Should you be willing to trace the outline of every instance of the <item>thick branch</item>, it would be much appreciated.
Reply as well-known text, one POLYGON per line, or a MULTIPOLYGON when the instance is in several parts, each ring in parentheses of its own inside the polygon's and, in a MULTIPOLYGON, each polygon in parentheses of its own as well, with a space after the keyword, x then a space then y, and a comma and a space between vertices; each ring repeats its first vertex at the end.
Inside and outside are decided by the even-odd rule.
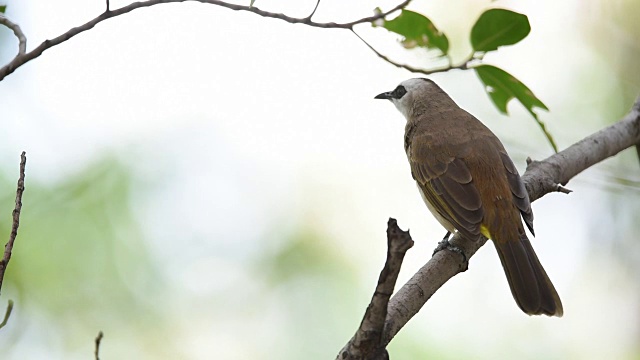
POLYGON ((12 226, 9 240, 5 246, 4 256, 0 262, 0 289, 1 289, 6 269, 10 260, 14 243, 17 236, 20 218, 20 214, 22 206, 22 196, 25 188, 24 186, 26 159, 26 152, 21 152, 20 173, 17 188, 15 202, 15 207, 12 216, 12 226))
POLYGON ((631 110, 622 120, 587 137, 561 152, 541 161, 532 161, 528 163, 527 170, 522 177, 532 202, 550 192, 557 191, 562 191, 559 186, 564 185, 572 178, 593 165, 626 149, 640 143, 640 127, 639 123, 640 111, 640 97, 638 97, 631 110))
MULTIPOLYGON (((279 19, 291 23, 298 23, 314 27, 327 28, 352 29, 355 25, 372 22, 385 17, 398 10, 402 9, 408 5, 411 0, 406 0, 396 6, 387 12, 383 12, 367 17, 345 23, 337 23, 333 22, 323 23, 315 22, 311 20, 311 16, 303 18, 295 18, 287 16, 281 13, 275 13, 262 10, 256 7, 233 4, 217 0, 150 0, 146 1, 136 2, 115 10, 108 10, 92 20, 80 26, 73 28, 61 35, 53 39, 45 41, 33 50, 27 53, 22 52, 10 62, 0 69, 0 81, 24 64, 40 56, 45 50, 64 42, 77 35, 92 28, 99 23, 103 21, 132 11, 136 9, 148 7, 160 4, 191 1, 215 5, 237 11, 247 11, 265 17, 279 19)), ((26 37, 25 39, 25 52, 26 50, 26 37)))
POLYGON ((439 251, 394 295, 390 302, 382 342, 385 347, 407 322, 416 314, 435 292, 454 276, 466 270, 468 261, 488 240, 484 237, 476 242, 470 241, 456 234, 449 242, 463 251, 467 259, 452 251, 439 251))
MULTIPOLYGON (((565 184, 576 175, 587 168, 640 142, 640 96, 629 113, 620 121, 580 141, 561 152, 553 155, 543 161, 531 162, 522 177, 532 202, 551 192, 568 192, 559 184, 565 184)), ((466 269, 465 259, 453 251, 439 251, 389 300, 387 317, 380 347, 384 348, 400 330, 422 307, 435 292, 452 277, 466 269)), ((453 245, 463 250, 468 259, 472 257, 478 249, 487 242, 485 238, 477 242, 470 241, 456 235, 451 241, 453 245)))

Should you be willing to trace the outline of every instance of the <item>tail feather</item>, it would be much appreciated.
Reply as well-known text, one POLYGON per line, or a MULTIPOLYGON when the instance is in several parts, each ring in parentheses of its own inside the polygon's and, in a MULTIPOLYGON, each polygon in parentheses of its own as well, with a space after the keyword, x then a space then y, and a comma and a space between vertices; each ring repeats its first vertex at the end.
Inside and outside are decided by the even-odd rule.
POLYGON ((520 308, 526 313, 530 315, 544 315, 561 317, 563 314, 563 309, 561 301, 552 283, 541 264, 526 235, 522 234, 519 240, 503 241, 494 241, 494 243, 506 274, 513 296, 520 308))

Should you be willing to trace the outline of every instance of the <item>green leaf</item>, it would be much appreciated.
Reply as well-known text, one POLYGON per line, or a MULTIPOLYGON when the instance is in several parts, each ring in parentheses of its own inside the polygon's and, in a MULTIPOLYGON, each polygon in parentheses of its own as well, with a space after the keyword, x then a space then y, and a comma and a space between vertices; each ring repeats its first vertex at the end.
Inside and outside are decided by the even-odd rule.
POLYGON ((529 34, 531 29, 527 16, 504 9, 491 9, 484 12, 477 21, 471 32, 471 43, 474 50, 486 52, 495 50, 499 47, 502 46, 515 44, 523 39, 529 34))
MULTIPOLYGON (((430 49, 438 49, 444 54, 448 54, 449 44, 448 39, 444 33, 440 32, 430 20, 424 16, 415 12, 407 10, 402 10, 401 14, 397 17, 391 20, 383 20, 382 26, 388 30, 396 33, 404 37, 402 43, 405 48, 424 47, 430 49)), ((375 22, 373 25, 376 26, 375 22)))
POLYGON ((537 107, 548 110, 545 104, 540 101, 531 91, 530 89, 517 79, 508 73, 501 69, 491 65, 481 65, 473 68, 486 87, 486 90, 492 99, 497 108, 503 113, 507 114, 507 104, 511 99, 515 98, 521 102, 533 115, 532 108, 537 107))
POLYGON ((6 5, 0 5, 0 13, 5 13, 6 9, 6 5))
POLYGON ((553 138, 546 128, 545 124, 539 119, 537 114, 532 110, 537 107, 548 111, 547 107, 541 100, 537 98, 529 88, 513 76, 501 69, 490 65, 481 65, 474 68, 478 76, 485 86, 486 91, 495 105, 501 113, 507 114, 507 104, 514 98, 518 100, 527 110, 536 121, 547 138, 553 149, 557 152, 557 146, 553 138))

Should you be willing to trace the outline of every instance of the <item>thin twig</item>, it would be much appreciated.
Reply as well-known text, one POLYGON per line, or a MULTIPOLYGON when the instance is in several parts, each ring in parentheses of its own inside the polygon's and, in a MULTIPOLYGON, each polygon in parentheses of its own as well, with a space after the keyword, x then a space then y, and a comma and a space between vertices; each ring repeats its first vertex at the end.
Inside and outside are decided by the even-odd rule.
POLYGON ((26 153, 23 151, 21 155, 20 169, 20 173, 17 187, 15 203, 15 207, 13 211, 12 227, 9 240, 5 246, 4 256, 0 262, 0 289, 1 289, 5 272, 11 257, 12 251, 17 234, 19 225, 21 208, 22 208, 22 196, 25 188, 24 186, 26 159, 26 153))
POLYGON ((310 15, 305 19, 307 19, 311 20, 312 16, 313 17, 317 10, 319 6, 320 2, 320 0, 317 0, 316 4, 313 10, 310 15))
POLYGON ((371 50, 380 58, 385 61, 397 67, 402 68, 414 73, 420 73, 426 75, 432 75, 430 74, 445 72, 456 69, 464 70, 469 68, 469 65, 474 59, 471 57, 467 59, 459 65, 453 65, 449 57, 449 65, 443 67, 427 70, 410 66, 410 65, 398 63, 392 60, 378 51, 358 34, 352 29, 350 30, 371 50))
POLYGON ((323 23, 315 22, 308 18, 296 18, 290 17, 281 13, 276 13, 265 11, 250 5, 248 6, 233 4, 217 0, 148 0, 146 1, 135 2, 121 8, 105 12, 92 20, 80 26, 71 29, 59 36, 50 40, 46 40, 33 50, 27 53, 22 53, 17 56, 10 62, 0 69, 0 81, 13 72, 19 67, 32 60, 40 56, 45 50, 64 42, 77 35, 92 28, 102 21, 127 13, 140 8, 144 8, 160 4, 192 1, 219 6, 237 11, 247 11, 265 17, 279 19, 291 23, 297 23, 320 28, 328 28, 351 29, 356 25, 364 23, 369 23, 385 17, 407 6, 411 0, 404 1, 387 12, 378 13, 372 16, 363 18, 345 23, 337 23, 333 22, 323 23))
POLYGON ((11 29, 17 38, 19 42, 19 47, 18 54, 16 57, 24 55, 26 53, 27 39, 25 35, 21 29, 19 25, 13 22, 9 19, 4 14, 0 13, 0 24, 1 24, 11 29))
POLYGON ((106 12, 109 12, 110 10, 110 1, 108 0, 106 0, 106 12))
POLYGON ((96 338, 95 339, 95 353, 94 351, 95 356, 95 360, 99 360, 99 350, 101 342, 101 341, 103 338, 103 332, 101 331, 100 330, 96 338))
POLYGON ((569 193, 573 192, 573 191, 565 187, 560 184, 556 184, 556 191, 559 192, 566 194, 571 194, 569 193))
POLYGON ((8 304, 3 321, 0 324, 0 329, 4 327, 7 323, 12 311, 14 303, 11 299, 10 301, 9 299, 8 304))

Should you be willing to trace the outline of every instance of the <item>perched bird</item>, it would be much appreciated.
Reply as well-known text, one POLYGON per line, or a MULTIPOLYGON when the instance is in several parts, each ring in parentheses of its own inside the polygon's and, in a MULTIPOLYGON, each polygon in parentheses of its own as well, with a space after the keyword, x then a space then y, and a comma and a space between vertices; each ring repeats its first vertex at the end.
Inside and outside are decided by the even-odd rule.
POLYGON ((478 240, 482 235, 493 240, 513 295, 520 309, 530 315, 562 316, 563 310, 560 298, 539 260, 525 232, 520 216, 533 235, 533 215, 527 191, 512 161, 497 136, 473 116, 458 106, 439 86, 429 79, 416 78, 404 81, 392 91, 379 94, 374 98, 390 100, 407 120, 404 139, 404 147, 410 164, 411 172, 426 205, 443 227, 450 233, 457 231, 463 236, 471 240, 478 240))

